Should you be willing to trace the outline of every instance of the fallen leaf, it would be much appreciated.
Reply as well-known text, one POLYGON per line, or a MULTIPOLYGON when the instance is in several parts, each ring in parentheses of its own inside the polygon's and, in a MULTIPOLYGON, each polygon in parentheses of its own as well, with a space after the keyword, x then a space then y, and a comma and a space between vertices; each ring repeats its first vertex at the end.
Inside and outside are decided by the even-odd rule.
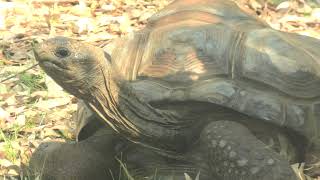
POLYGON ((277 10, 289 9, 291 5, 291 3, 289 1, 285 1, 281 3, 276 7, 276 11, 277 10))
POLYGON ((80 34, 90 32, 94 30, 95 28, 95 26, 93 20, 90 18, 82 18, 78 19, 75 23, 72 23, 73 27, 72 25, 72 30, 75 34, 76 33, 80 34))
POLYGON ((320 8, 317 8, 313 9, 311 16, 311 18, 312 16, 315 20, 320 21, 320 8))
POLYGON ((0 159, 0 168, 1 166, 4 167, 8 167, 14 164, 10 161, 6 159, 0 159))
POLYGON ((53 108, 69 104, 71 101, 71 99, 67 97, 65 98, 57 98, 46 100, 40 101, 36 103, 35 104, 34 106, 40 109, 47 110, 49 110, 53 108))
POLYGON ((55 83, 53 79, 47 75, 45 77, 45 83, 47 87, 48 91, 48 96, 51 97, 65 97, 66 95, 66 94, 63 90, 63 88, 56 83, 55 83))
POLYGON ((15 168, 8 167, 10 168, 8 172, 8 175, 12 176, 16 176, 19 175, 18 167, 16 166, 14 166, 15 168))
POLYGON ((11 95, 13 96, 8 97, 5 101, 8 106, 12 106, 16 104, 16 100, 15 95, 11 95))
POLYGON ((257 10, 258 9, 262 9, 262 6, 258 1, 254 0, 249 0, 249 4, 252 9, 257 10))
POLYGON ((155 13, 152 12, 145 12, 141 14, 139 18, 139 21, 145 21, 155 13))
POLYGON ((112 4, 106 4, 102 6, 101 9, 107 11, 111 11, 116 10, 116 7, 112 4))
POLYGON ((84 0, 80 0, 79 5, 77 5, 71 8, 70 13, 71 13, 78 16, 86 17, 90 17, 92 16, 90 7, 87 7, 85 2, 84 0))
POLYGON ((0 159, 4 159, 5 157, 5 152, 1 150, 0 151, 0 159))
POLYGON ((24 114, 20 114, 22 115, 18 115, 15 121, 15 125, 16 124, 20 126, 24 126, 26 123, 26 119, 24 114))
POLYGON ((10 116, 10 113, 9 113, 0 107, 0 122, 1 120, 0 124, 1 126, 1 122, 10 122, 14 121, 14 118, 10 116))

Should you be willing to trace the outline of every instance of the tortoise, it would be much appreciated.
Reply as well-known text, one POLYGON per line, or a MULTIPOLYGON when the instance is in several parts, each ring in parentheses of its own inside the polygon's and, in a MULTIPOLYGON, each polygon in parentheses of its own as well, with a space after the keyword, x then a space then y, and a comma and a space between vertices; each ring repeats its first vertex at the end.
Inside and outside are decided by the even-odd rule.
POLYGON ((307 151, 319 152, 320 145, 319 136, 320 84, 319 72, 320 43, 317 39, 290 33, 281 32, 273 29, 253 16, 244 12, 232 1, 212 0, 177 0, 150 18, 145 28, 132 34, 115 40, 103 49, 63 37, 57 37, 42 43, 34 48, 35 57, 45 72, 67 91, 82 100, 97 117, 93 121, 104 121, 114 132, 107 137, 115 137, 120 144, 130 144, 127 163, 147 167, 158 163, 159 158, 168 164, 167 170, 187 171, 194 175, 200 170, 200 179, 251 179, 296 179, 287 159, 278 154, 275 149, 269 147, 265 137, 272 137, 279 133, 292 145, 292 149, 300 149, 296 139, 303 139, 307 151), (130 160, 138 154, 141 160, 149 155, 155 161, 130 160))

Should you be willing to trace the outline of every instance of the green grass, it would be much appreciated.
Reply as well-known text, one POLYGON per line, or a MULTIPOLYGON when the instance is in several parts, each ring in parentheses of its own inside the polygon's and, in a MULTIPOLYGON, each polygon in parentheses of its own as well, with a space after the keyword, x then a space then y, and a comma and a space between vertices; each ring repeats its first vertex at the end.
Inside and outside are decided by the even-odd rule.
POLYGON ((124 178, 127 180, 134 180, 134 178, 130 175, 129 171, 126 166, 121 160, 117 159, 118 163, 119 161, 120 167, 120 171, 119 180, 121 180, 122 175, 124 175, 124 178))
POLYGON ((31 93, 37 90, 46 90, 47 88, 44 82, 44 78, 43 75, 38 75, 26 73, 23 73, 19 75, 19 84, 26 88, 29 92, 30 93, 31 93))
POLYGON ((3 141, 4 143, 4 151, 6 158, 10 161, 14 163, 18 158, 19 154, 19 150, 15 148, 13 144, 14 142, 18 142, 19 134, 19 133, 23 132, 24 129, 27 128, 35 127, 37 125, 33 122, 29 121, 28 120, 24 126, 14 125, 10 128, 5 131, 4 131, 0 129, 0 141, 3 141))
MULTIPOLYGON (((112 178, 114 179, 112 180, 143 180, 147 179, 145 177, 141 179, 136 179, 132 176, 127 167, 125 163, 120 159, 116 158, 120 165, 119 178, 117 179, 112 178)), ((200 171, 199 171, 196 177, 194 178, 196 179, 192 179, 187 173, 184 173, 185 177, 185 180, 201 180, 199 179, 200 173, 200 171)), ((152 179, 149 180, 159 180, 159 178, 157 176, 157 168, 152 176, 152 179)), ((111 173, 112 175, 112 172, 111 173)))
POLYGON ((13 147, 13 142, 17 140, 19 128, 14 127, 12 132, 8 133, 4 133, 0 128, 0 141, 4 141, 5 142, 4 149, 5 157, 6 155, 7 159, 11 161, 11 162, 15 162, 17 158, 19 152, 18 151, 18 150, 13 147))

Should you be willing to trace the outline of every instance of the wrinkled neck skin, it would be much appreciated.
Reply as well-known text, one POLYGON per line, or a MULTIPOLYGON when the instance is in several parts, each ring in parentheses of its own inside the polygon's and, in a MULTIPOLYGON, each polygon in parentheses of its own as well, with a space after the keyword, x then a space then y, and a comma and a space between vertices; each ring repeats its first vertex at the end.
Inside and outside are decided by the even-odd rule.
POLYGON ((115 67, 112 67, 111 63, 107 62, 98 66, 95 73, 98 73, 96 77, 100 77, 99 81, 90 87, 88 95, 84 98, 90 107, 116 131, 130 140, 152 148, 170 152, 180 151, 178 146, 176 145, 181 143, 185 137, 179 135, 179 123, 177 123, 177 118, 170 114, 154 108, 136 96, 129 83, 120 76, 115 67))

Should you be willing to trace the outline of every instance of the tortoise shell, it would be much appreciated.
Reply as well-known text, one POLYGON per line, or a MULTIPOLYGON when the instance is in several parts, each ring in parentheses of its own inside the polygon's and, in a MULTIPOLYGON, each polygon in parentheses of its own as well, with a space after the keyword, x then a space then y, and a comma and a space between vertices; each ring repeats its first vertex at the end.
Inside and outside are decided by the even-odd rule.
POLYGON ((147 25, 143 30, 116 40, 104 48, 112 56, 112 62, 123 74, 126 79, 131 81, 132 86, 139 96, 149 102, 166 101, 199 101, 217 104, 266 121, 297 131, 319 146, 320 112, 320 41, 313 38, 275 30, 252 16, 243 12, 233 2, 216 0, 178 0, 168 6, 160 12, 151 17, 147 25))

